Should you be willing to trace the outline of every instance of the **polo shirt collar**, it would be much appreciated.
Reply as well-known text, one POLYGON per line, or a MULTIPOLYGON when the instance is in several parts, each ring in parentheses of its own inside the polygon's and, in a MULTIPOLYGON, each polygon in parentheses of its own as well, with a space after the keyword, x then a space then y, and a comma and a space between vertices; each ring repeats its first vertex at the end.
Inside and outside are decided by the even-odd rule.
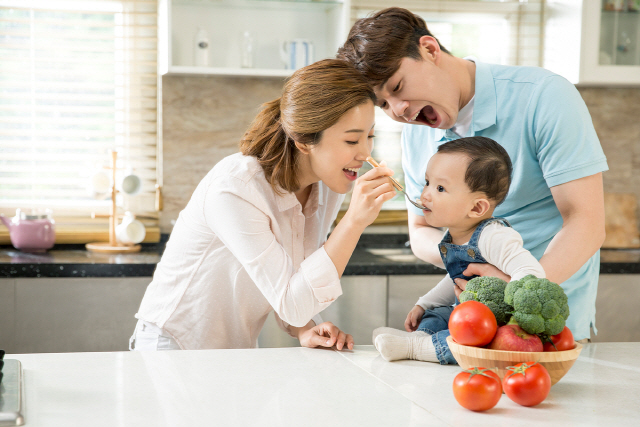
MULTIPOLYGON (((497 102, 495 85, 490 66, 491 65, 474 60, 476 64, 475 83, 475 94, 473 116, 471 130, 473 135, 497 123, 497 102)), ((434 129, 435 141, 453 140, 459 138, 451 129, 434 129)))

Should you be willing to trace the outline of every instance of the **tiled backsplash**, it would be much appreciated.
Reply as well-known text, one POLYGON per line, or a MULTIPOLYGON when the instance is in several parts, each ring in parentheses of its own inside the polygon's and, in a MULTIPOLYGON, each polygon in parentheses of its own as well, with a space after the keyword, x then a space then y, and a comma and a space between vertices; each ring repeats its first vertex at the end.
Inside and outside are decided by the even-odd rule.
MULTIPOLYGON (((164 210, 161 216, 161 232, 170 232, 172 220, 176 219, 181 209, 185 206, 198 183, 220 159, 237 151, 240 138, 251 122, 261 104, 280 96, 283 80, 278 78, 163 76, 163 89, 164 210)), ((589 109, 597 132, 607 157, 610 170, 604 174, 605 192, 634 193, 640 200, 640 99, 640 88, 580 87, 580 91, 589 109)))

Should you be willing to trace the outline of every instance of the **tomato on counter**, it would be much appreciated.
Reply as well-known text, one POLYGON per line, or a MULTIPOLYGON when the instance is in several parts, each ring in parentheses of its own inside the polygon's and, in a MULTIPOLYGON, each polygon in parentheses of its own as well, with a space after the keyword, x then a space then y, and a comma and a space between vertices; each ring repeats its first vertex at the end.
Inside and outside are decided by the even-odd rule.
POLYGON ((498 402, 502 394, 502 388, 499 376, 492 370, 480 367, 474 367, 473 369, 465 370, 461 372, 454 378, 453 387, 454 396, 460 405, 472 411, 484 411, 493 408, 498 402))

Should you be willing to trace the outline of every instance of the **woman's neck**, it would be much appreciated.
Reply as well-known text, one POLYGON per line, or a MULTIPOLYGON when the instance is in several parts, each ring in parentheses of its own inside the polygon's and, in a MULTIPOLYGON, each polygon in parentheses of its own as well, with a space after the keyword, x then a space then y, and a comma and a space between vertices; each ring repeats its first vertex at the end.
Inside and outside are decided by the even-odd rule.
POLYGON ((304 208, 311 192, 312 188, 312 184, 310 184, 300 190, 294 192, 295 195, 298 200, 303 208, 304 208))

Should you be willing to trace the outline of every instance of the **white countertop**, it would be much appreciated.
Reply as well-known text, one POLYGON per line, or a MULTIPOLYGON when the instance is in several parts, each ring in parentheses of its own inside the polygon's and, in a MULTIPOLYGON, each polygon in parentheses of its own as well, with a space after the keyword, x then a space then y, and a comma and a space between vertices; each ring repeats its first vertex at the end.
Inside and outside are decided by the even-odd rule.
POLYGON ((23 365, 25 394, 25 420, 27 426, 300 426, 475 426, 606 425, 634 425, 640 418, 640 343, 600 343, 585 345, 581 355, 566 376, 552 388, 548 397, 542 404, 532 408, 521 407, 504 395, 494 409, 483 413, 475 413, 462 408, 454 399, 451 388, 453 379, 461 368, 416 361, 385 362, 372 346, 357 346, 350 353, 323 349, 289 348, 240 350, 207 350, 191 351, 37 354, 6 355, 4 359, 19 359, 23 365))

